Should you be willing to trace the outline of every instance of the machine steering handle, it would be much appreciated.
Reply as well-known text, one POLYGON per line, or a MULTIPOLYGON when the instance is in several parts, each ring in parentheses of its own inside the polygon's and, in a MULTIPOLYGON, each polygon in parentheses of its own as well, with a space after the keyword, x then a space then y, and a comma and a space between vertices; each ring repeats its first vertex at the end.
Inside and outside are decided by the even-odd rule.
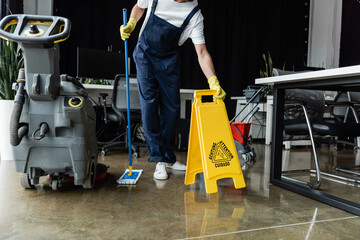
POLYGON ((0 23, 0 37, 4 39, 24 44, 54 44, 66 40, 69 36, 71 28, 71 24, 69 20, 63 17, 20 14, 16 14, 14 15, 10 15, 3 18, 0 23), (10 32, 10 26, 16 25, 14 32, 10 32))

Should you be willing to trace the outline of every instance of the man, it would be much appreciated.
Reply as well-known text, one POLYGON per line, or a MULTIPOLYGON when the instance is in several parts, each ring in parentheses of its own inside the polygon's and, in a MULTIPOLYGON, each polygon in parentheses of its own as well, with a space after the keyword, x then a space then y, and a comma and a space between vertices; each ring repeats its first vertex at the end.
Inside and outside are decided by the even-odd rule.
POLYGON ((178 162, 173 151, 175 142, 176 129, 180 106, 180 76, 181 70, 180 63, 179 48, 187 39, 191 38, 196 50, 200 66, 209 83, 210 89, 216 90, 215 98, 225 99, 225 93, 220 86, 214 70, 212 59, 206 48, 203 30, 203 17, 196 0, 138 0, 132 10, 126 27, 120 26, 120 32, 123 40, 128 39, 137 22, 142 16, 146 8, 148 9, 144 22, 140 31, 138 42, 133 54, 137 70, 138 89, 139 91, 144 131, 150 157, 149 162, 157 162, 156 168, 153 177, 158 180, 164 180, 168 178, 166 167, 178 170, 186 170, 186 166, 178 162))

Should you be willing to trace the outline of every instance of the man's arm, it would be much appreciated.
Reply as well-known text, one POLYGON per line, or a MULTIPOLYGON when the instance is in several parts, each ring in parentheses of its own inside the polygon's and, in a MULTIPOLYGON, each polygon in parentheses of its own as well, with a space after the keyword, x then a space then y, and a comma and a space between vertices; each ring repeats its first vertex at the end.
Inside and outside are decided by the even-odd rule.
POLYGON ((130 18, 136 18, 134 19, 138 22, 139 20, 142 16, 145 11, 146 10, 141 8, 137 5, 139 4, 135 4, 133 8, 132 9, 130 16, 130 18))
POLYGON ((198 61, 203 72, 207 79, 212 76, 215 75, 215 70, 212 59, 207 49, 205 44, 194 44, 198 58, 198 61))
POLYGON ((226 95, 225 91, 222 89, 217 78, 215 74, 215 70, 212 59, 207 49, 205 44, 194 44, 197 54, 199 63, 202 70, 208 81, 210 89, 212 90, 216 90, 216 95, 215 93, 214 98, 216 98, 224 100, 224 99, 226 95))

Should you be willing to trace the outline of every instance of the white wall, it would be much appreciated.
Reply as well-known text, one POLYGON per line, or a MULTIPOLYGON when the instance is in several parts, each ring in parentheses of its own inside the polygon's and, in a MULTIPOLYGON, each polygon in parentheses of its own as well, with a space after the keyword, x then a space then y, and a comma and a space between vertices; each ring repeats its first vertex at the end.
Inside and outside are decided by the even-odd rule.
POLYGON ((308 56, 308 66, 312 67, 335 68, 339 67, 340 47, 341 26, 342 10, 342 0, 311 0, 310 5, 309 33, 308 56))
POLYGON ((24 0, 24 12, 25 14, 44 15, 53 15, 53 0, 24 0))

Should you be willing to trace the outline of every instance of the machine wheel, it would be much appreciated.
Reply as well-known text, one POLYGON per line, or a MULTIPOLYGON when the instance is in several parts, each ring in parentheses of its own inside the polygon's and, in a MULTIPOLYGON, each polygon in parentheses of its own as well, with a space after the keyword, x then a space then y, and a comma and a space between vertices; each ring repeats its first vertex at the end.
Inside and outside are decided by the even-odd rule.
POLYGON ((26 189, 30 189, 35 188, 35 186, 31 184, 31 182, 28 174, 26 173, 20 173, 19 175, 21 186, 26 189))
POLYGON ((59 180, 53 180, 51 183, 52 190, 57 191, 59 186, 58 181, 59 180))
POLYGON ((90 170, 88 176, 84 182, 83 187, 85 189, 92 189, 94 185, 96 177, 96 167, 94 159, 93 159, 90 166, 90 170))
POLYGON ((140 153, 138 152, 134 152, 133 155, 134 158, 139 158, 140 157, 140 153))

